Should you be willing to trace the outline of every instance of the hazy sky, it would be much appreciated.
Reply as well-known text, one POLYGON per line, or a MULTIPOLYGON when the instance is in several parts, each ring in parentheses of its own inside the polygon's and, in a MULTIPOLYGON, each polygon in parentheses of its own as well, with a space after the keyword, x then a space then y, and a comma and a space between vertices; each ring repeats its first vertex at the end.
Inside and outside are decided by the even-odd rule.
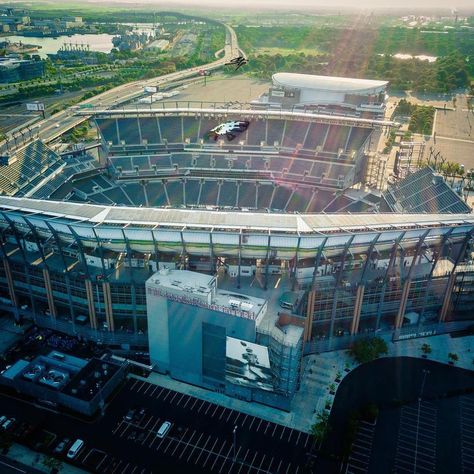
POLYGON ((295 10, 299 8, 306 9, 315 9, 323 7, 336 8, 350 8, 354 9, 367 8, 371 9, 382 8, 390 8, 400 10, 401 8, 414 9, 425 9, 429 11, 435 9, 442 9, 446 11, 454 8, 474 11, 474 0, 364 0, 226 0, 130 0, 86 0, 92 3, 116 3, 153 4, 164 7, 165 5, 188 6, 193 8, 208 7, 225 8, 226 6, 231 8, 240 9, 243 7, 249 8, 255 8, 262 7, 266 9, 290 9, 295 10))

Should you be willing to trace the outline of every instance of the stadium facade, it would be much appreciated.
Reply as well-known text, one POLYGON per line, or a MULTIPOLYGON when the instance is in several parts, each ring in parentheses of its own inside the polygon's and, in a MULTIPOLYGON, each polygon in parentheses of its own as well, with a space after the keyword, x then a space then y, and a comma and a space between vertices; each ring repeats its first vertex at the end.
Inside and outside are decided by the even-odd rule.
POLYGON ((474 222, 469 206, 429 167, 413 174, 381 193, 364 188, 366 161, 372 145, 391 123, 369 118, 303 112, 190 108, 177 106, 155 110, 93 110, 105 155, 99 167, 86 156, 59 156, 41 142, 32 143, 0 166, 0 253, 1 308, 43 326, 95 340, 121 350, 148 350, 153 367, 177 379, 288 410, 298 385, 303 354, 347 347, 355 340, 373 333, 392 340, 457 330, 470 323, 474 301, 471 259, 474 222), (234 139, 205 140, 206 133, 228 120, 246 121, 250 125, 234 139))

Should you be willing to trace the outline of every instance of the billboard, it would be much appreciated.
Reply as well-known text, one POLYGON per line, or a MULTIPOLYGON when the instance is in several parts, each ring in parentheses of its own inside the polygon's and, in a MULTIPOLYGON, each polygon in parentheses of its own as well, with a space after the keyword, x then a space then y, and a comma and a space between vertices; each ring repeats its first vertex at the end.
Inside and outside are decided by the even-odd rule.
POLYGON ((152 93, 152 94, 157 92, 158 91, 158 87, 154 86, 148 86, 144 87, 144 92, 147 93, 152 93))
POLYGON ((252 388, 258 388, 269 391, 274 391, 273 378, 270 366, 269 356, 267 347, 230 337, 226 337, 226 381, 232 384, 246 386, 252 388))
POLYGON ((45 110, 44 105, 43 103, 35 102, 33 103, 28 103, 27 102, 26 107, 28 111, 43 111, 45 110))

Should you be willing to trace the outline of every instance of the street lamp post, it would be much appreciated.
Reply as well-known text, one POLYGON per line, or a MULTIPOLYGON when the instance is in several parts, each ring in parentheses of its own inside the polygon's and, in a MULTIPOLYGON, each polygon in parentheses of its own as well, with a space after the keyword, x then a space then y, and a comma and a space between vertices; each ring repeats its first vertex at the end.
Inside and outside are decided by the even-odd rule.
POLYGON ((418 447, 419 429, 420 415, 422 396, 424 387, 426 380, 426 376, 431 372, 427 369, 423 369, 423 378, 419 396, 418 399, 418 408, 417 419, 416 436, 415 440, 414 463, 414 467, 413 472, 416 474, 417 470, 417 457, 418 447))
POLYGON ((233 431, 233 460, 235 463, 236 459, 236 441, 237 425, 235 425, 233 431))

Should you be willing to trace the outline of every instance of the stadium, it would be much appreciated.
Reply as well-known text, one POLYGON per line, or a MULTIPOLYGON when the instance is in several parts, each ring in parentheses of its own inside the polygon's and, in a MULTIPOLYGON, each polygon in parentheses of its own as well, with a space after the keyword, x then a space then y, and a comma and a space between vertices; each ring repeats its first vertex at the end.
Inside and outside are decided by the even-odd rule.
MULTIPOLYGON (((394 124, 379 118, 379 111, 342 115, 325 104, 325 111, 267 107, 192 106, 175 102, 161 108, 96 109, 80 112, 95 121, 100 138, 100 161, 83 152, 57 153, 42 141, 35 141, 4 159, 0 168, 1 287, 2 309, 23 320, 102 343, 120 351, 148 351, 153 369, 190 383, 289 410, 298 386, 303 355, 349 347, 354 340, 373 334, 392 340, 452 332, 472 324, 473 290, 471 253, 474 219, 465 200, 428 166, 381 190, 368 186, 367 163, 380 139, 394 124), (215 134, 230 122, 247 124, 228 136, 215 134), (237 339, 249 346, 245 357, 239 356, 237 339), (265 361, 254 370, 250 361, 265 361), (189 351, 197 356, 190 362, 189 351)), ((377 100, 381 101, 383 84, 377 83, 377 100)), ((298 79, 293 88, 305 88, 305 82, 298 79)), ((348 100, 343 93, 334 100, 348 100)), ((366 95, 374 92, 359 86, 366 95)))

